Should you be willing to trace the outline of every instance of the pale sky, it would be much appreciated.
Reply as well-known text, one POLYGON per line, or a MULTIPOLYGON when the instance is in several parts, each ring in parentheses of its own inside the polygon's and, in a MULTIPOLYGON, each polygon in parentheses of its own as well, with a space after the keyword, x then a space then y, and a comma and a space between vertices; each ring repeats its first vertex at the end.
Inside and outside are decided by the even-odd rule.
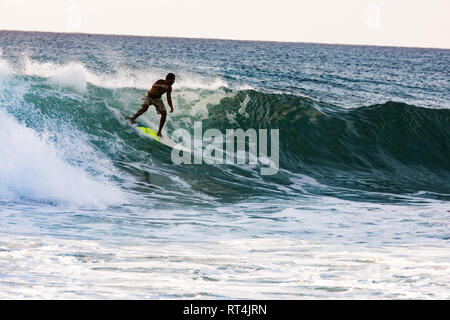
POLYGON ((105 0, 0 0, 0 30, 14 30, 91 33, 225 39, 357 44, 446 48, 450 50, 450 0, 157 0, 129 0, 123 1, 105 0))

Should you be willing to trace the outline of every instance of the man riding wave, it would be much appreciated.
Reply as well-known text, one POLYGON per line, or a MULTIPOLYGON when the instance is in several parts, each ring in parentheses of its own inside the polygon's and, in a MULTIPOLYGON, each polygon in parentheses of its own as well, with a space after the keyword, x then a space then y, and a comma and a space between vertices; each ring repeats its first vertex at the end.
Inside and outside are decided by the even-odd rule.
POLYGON ((171 98, 172 86, 175 81, 175 75, 172 73, 168 73, 165 80, 160 79, 156 81, 143 99, 142 107, 134 116, 130 118, 125 116, 130 122, 130 123, 135 124, 138 117, 147 111, 150 105, 154 105, 156 109, 157 113, 161 115, 159 130, 158 129, 157 135, 161 137, 161 132, 166 120, 167 113, 166 109, 162 100, 162 95, 167 93, 167 101, 170 107, 170 114, 174 111, 171 98))

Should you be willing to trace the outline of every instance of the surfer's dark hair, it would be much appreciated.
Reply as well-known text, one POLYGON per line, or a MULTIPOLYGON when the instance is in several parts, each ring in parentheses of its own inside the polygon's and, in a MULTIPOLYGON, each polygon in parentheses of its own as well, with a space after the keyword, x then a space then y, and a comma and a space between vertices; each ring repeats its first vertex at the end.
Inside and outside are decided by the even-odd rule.
POLYGON ((175 74, 171 73, 168 73, 166 77, 166 80, 174 80, 175 78, 175 74))

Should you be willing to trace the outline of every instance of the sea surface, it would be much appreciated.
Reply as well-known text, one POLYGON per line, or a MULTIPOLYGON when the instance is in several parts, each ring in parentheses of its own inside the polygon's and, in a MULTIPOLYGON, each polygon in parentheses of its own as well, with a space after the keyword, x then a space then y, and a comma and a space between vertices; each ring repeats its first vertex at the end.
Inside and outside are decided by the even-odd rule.
MULTIPOLYGON (((450 50, 434 49, 145 37, 0 31, 0 299, 450 299, 450 50), (168 136, 180 127, 193 133, 194 122, 201 122, 203 129, 279 129, 279 169, 276 175, 260 175, 261 164, 172 164, 171 149, 143 136, 119 115, 136 113, 150 85, 170 72, 177 76, 172 95, 175 110, 168 118, 163 134, 168 136)), ((152 106, 139 120, 156 129, 159 118, 152 106)))

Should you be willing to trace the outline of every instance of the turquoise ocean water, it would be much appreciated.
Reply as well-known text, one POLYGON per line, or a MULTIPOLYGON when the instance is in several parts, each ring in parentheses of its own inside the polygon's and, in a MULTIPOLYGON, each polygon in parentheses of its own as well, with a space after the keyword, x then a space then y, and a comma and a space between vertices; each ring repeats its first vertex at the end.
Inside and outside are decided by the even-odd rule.
MULTIPOLYGON (((309 299, 450 298, 450 129, 450 50, 432 49, 214 40, 0 31, 0 298, 137 299, 309 299), (141 98, 155 81, 172 72, 178 76, 172 93, 175 112, 169 115, 163 134, 169 135, 179 127, 193 133, 193 122, 201 121, 203 129, 280 129, 280 161, 277 175, 261 176, 259 165, 174 165, 171 160, 171 150, 143 136, 124 121, 119 113, 133 114, 140 108, 141 98)), ((156 128, 160 119, 152 108, 139 119, 146 124, 156 128)))

